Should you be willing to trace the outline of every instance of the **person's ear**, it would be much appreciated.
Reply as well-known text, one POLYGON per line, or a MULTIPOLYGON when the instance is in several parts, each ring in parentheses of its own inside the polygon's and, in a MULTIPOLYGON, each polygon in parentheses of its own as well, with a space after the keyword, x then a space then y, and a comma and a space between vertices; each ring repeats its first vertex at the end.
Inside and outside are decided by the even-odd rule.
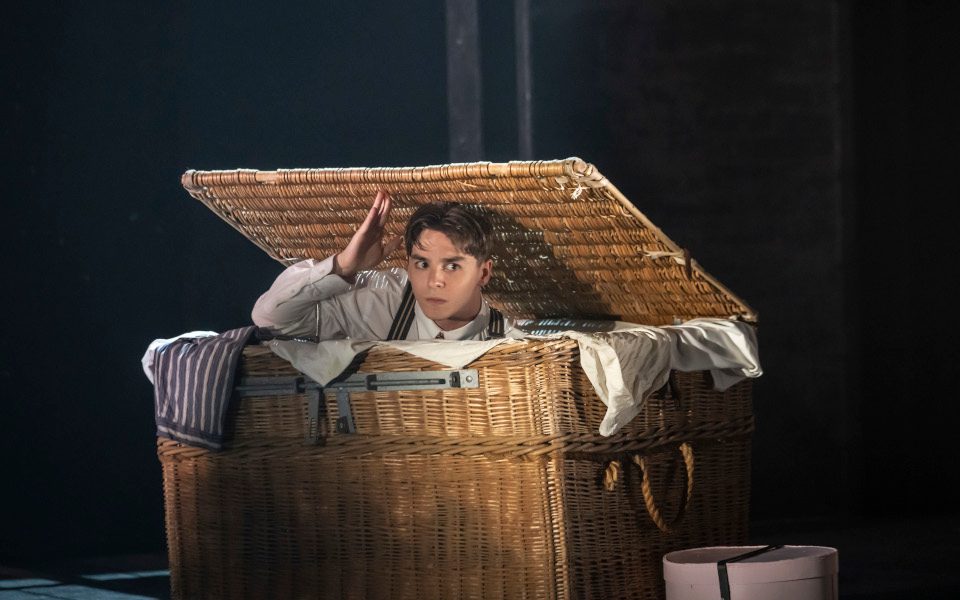
POLYGON ((486 285, 489 281, 492 275, 493 263, 492 259, 488 259, 482 263, 480 267, 481 271, 481 276, 478 284, 482 287, 486 285))

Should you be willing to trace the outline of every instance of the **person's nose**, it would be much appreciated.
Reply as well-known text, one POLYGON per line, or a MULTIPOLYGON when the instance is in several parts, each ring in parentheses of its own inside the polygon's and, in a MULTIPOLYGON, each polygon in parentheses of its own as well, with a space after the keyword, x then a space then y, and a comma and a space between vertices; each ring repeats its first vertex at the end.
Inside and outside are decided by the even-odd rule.
POLYGON ((436 288, 443 288, 445 285, 445 274, 442 268, 437 269, 432 269, 430 275, 429 286, 436 288))

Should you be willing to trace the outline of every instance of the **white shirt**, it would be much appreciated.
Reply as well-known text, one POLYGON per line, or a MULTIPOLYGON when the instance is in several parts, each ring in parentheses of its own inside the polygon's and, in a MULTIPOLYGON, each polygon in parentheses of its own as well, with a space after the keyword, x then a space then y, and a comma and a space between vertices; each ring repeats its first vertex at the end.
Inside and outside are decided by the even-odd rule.
MULTIPOLYGON (((321 340, 342 339, 385 340, 401 303, 408 276, 405 270, 395 268, 383 271, 365 271, 358 274, 353 284, 332 273, 333 256, 321 261, 307 259, 294 264, 284 270, 265 293, 257 301, 252 312, 253 322, 258 326, 268 328, 279 334, 294 336, 316 336, 321 340)), ((424 314, 419 304, 415 303, 415 318, 406 337, 407 340, 432 340, 442 333, 445 340, 486 340, 491 307, 483 299, 478 315, 469 323, 457 329, 445 331, 424 314)), ((511 320, 504 317, 504 335, 508 338, 522 338, 525 334, 517 328, 511 320)))

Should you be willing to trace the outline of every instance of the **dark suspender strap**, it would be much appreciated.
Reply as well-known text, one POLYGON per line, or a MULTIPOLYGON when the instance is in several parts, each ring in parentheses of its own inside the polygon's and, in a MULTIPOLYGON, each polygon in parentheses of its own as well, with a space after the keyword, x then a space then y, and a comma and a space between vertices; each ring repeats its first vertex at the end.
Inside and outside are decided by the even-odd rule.
POLYGON ((490 306, 490 316, 488 328, 488 337, 492 339, 495 338, 503 338, 505 330, 504 317, 500 311, 490 306))
POLYGON ((405 340, 415 317, 415 299, 412 292, 412 285, 408 282, 405 287, 399 308, 395 316, 386 340, 405 340))
MULTIPOLYGON (((412 292, 412 285, 408 282, 404 290, 400 306, 395 316, 386 340, 405 340, 415 317, 415 299, 412 292)), ((490 307, 490 315, 487 333, 489 338, 503 338, 505 333, 505 324, 503 314, 497 309, 490 307)))

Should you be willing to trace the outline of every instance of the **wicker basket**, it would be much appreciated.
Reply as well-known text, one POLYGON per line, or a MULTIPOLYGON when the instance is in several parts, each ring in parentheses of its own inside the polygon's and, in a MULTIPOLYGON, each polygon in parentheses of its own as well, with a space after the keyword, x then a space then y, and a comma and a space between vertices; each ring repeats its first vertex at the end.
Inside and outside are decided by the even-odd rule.
MULTIPOLYGON (((502 343, 470 365, 479 375, 479 387, 469 389, 361 392, 350 397, 356 433, 338 434, 339 402, 329 390, 322 397, 318 432, 311 423, 310 399, 303 393, 245 398, 232 404, 230 441, 224 451, 212 452, 158 438, 158 452, 163 469, 168 547, 173 598, 663 598, 662 557, 667 552, 688 547, 743 544, 747 538, 752 411, 749 380, 717 393, 707 373, 672 373, 669 385, 647 400, 642 413, 617 434, 606 438, 596 433, 606 410, 579 365, 577 342, 561 339, 502 343)), ((598 316, 659 325, 698 316, 734 316, 753 321, 757 316, 642 217, 592 166, 577 159, 547 162, 461 165, 400 169, 187 172, 184 187, 278 260, 329 255, 344 245, 379 186, 390 190, 398 208, 397 228, 416 204, 441 197, 475 203, 491 211, 502 246, 496 261, 498 277, 487 298, 512 317, 598 316), (556 288, 576 291, 553 301, 556 288)), ((438 370, 444 367, 385 347, 376 347, 359 358, 352 369, 380 373, 438 370)), ((244 351, 240 377, 298 377, 299 373, 264 347, 251 346, 244 351)))

